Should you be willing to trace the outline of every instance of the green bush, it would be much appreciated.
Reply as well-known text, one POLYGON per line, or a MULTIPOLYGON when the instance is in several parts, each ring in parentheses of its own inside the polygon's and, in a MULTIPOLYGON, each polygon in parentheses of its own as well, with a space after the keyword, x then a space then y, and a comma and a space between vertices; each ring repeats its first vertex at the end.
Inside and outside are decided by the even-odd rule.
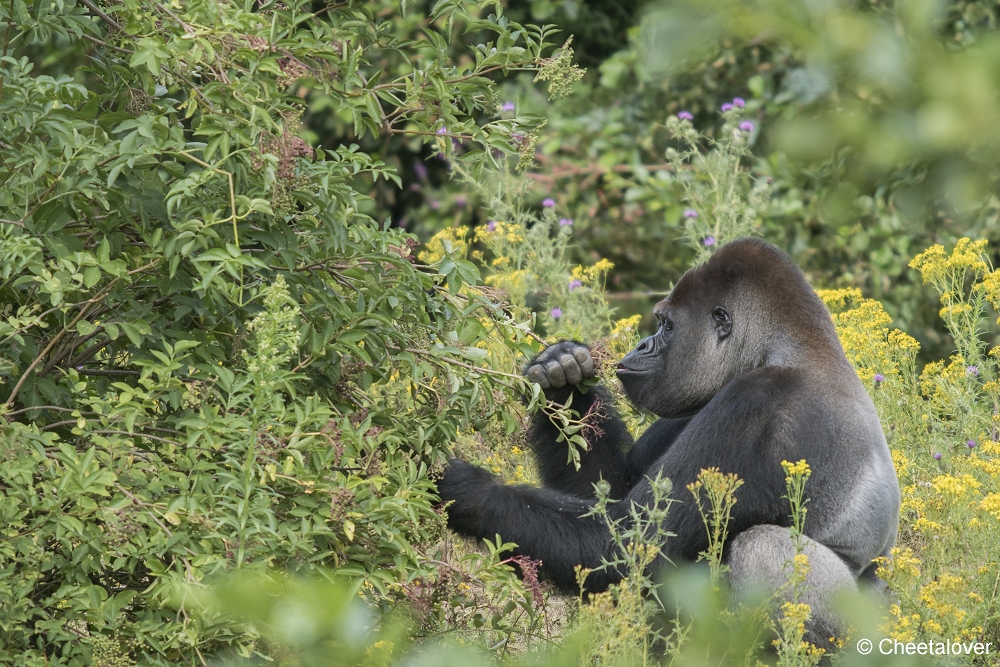
MULTIPOLYGON (((322 96, 358 136, 406 136, 453 158, 453 136, 481 147, 462 156, 466 168, 478 174, 519 151, 510 135, 518 124, 498 115, 493 73, 547 67, 556 88, 577 76, 564 61, 548 60, 550 31, 508 21, 489 3, 441 2, 409 40, 380 18, 390 4, 245 3, 132 1, 113 4, 14 1, 1 6, 3 53, 0 75, 0 304, 0 516, 0 662, 7 664, 200 664, 223 648, 247 656, 258 650, 253 629, 193 610, 172 591, 232 568, 274 567, 305 573, 319 566, 366 580, 373 600, 405 595, 400 586, 438 577, 432 548, 444 530, 431 480, 461 430, 495 423, 508 434, 518 423, 505 407, 526 393, 535 408, 538 396, 516 373, 523 356, 539 348, 526 326, 478 288, 477 265, 449 251, 431 267, 415 261, 413 236, 376 218, 365 190, 372 182, 400 182, 394 170, 350 143, 315 149, 299 137, 304 95, 322 96), (447 43, 463 29, 478 41, 453 59, 447 43), (492 349, 475 346, 488 335, 492 349)), ((479 559, 502 575, 497 586, 522 590, 496 558, 479 559)))

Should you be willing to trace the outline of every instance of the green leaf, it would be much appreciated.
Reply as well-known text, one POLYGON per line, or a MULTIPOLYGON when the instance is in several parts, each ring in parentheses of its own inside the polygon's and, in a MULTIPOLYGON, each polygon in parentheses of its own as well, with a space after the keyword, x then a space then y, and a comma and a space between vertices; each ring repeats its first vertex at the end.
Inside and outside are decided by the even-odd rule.
POLYGON ((14 17, 22 28, 26 28, 33 23, 32 18, 28 11, 26 4, 23 0, 13 0, 14 17))

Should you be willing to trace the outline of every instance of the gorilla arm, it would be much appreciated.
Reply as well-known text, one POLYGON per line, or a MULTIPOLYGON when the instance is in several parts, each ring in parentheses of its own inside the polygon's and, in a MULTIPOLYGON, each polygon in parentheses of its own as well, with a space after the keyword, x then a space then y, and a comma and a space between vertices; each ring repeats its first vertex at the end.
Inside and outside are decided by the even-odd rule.
MULTIPOLYGON (((505 486, 487 471, 457 459, 451 459, 445 476, 438 484, 441 499, 455 501, 448 508, 448 528, 464 536, 493 540, 498 534, 503 541, 517 543, 514 553, 542 561, 541 569, 544 577, 565 593, 578 592, 574 569, 577 564, 590 569, 600 567, 602 557, 609 554, 610 536, 603 518, 583 516, 593 507, 593 501, 552 490, 525 485, 505 486)), ((616 572, 593 572, 587 579, 587 589, 593 591, 603 590, 620 579, 616 572)))
POLYGON ((528 365, 526 372, 528 379, 541 385, 548 400, 564 406, 568 400, 571 407, 587 425, 583 434, 589 446, 581 455, 579 471, 568 461, 568 442, 559 441, 560 431, 545 412, 541 410, 532 415, 527 437, 544 487, 582 498, 594 498, 594 483, 604 478, 611 486, 611 498, 622 498, 632 486, 634 478, 625 453, 632 444, 632 438, 614 406, 613 399, 602 386, 592 386, 584 394, 576 385, 595 374, 594 362, 586 345, 571 341, 564 341, 548 347, 528 365))

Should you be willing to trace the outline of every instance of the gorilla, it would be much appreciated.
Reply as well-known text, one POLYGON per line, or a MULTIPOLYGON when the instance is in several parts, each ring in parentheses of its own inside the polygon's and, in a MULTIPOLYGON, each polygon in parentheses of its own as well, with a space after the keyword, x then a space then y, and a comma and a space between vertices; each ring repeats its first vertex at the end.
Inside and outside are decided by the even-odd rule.
MULTIPOLYGON (((515 552, 542 561, 541 573, 561 591, 576 592, 575 566, 597 569, 615 550, 603 518, 586 515, 595 502, 595 483, 603 479, 611 488, 610 518, 628 521, 631 504, 652 505, 651 479, 659 473, 673 481, 671 503, 663 528, 673 535, 662 546, 662 555, 672 563, 694 561, 708 546, 707 532, 686 488, 707 467, 738 475, 745 483, 737 490, 725 552, 731 586, 738 592, 757 582, 776 590, 785 580, 794 550, 782 460, 806 460, 813 471, 806 487, 805 551, 813 568, 805 583, 814 614, 806 638, 822 646, 836 632, 837 618, 823 603, 836 588, 856 588, 858 580, 878 586, 873 559, 888 555, 896 539, 900 498, 896 474, 875 406, 844 353, 827 310, 792 260, 772 245, 757 239, 739 239, 722 246, 707 262, 686 272, 669 295, 652 310, 660 326, 617 364, 617 374, 629 399, 659 417, 634 444, 607 391, 599 385, 584 390, 577 385, 596 372, 588 346, 567 340, 548 347, 526 367, 526 377, 542 387, 548 400, 563 404, 572 396, 571 408, 597 421, 578 470, 567 464, 567 443, 558 441, 558 430, 541 411, 533 415, 528 435, 543 487, 503 485, 487 471, 452 458, 438 484, 441 501, 452 501, 447 508, 449 528, 463 536, 517 543, 515 552)), ((623 576, 612 567, 594 570, 584 584, 588 592, 602 591, 623 576)))

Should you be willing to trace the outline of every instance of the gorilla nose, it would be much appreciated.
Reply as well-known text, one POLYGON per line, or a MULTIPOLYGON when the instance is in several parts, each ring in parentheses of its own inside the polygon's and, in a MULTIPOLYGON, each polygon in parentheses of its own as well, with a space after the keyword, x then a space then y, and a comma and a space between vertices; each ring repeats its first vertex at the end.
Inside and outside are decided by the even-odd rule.
POLYGON ((652 341, 650 336, 641 340, 633 352, 640 354, 645 354, 651 352, 653 346, 652 341))

